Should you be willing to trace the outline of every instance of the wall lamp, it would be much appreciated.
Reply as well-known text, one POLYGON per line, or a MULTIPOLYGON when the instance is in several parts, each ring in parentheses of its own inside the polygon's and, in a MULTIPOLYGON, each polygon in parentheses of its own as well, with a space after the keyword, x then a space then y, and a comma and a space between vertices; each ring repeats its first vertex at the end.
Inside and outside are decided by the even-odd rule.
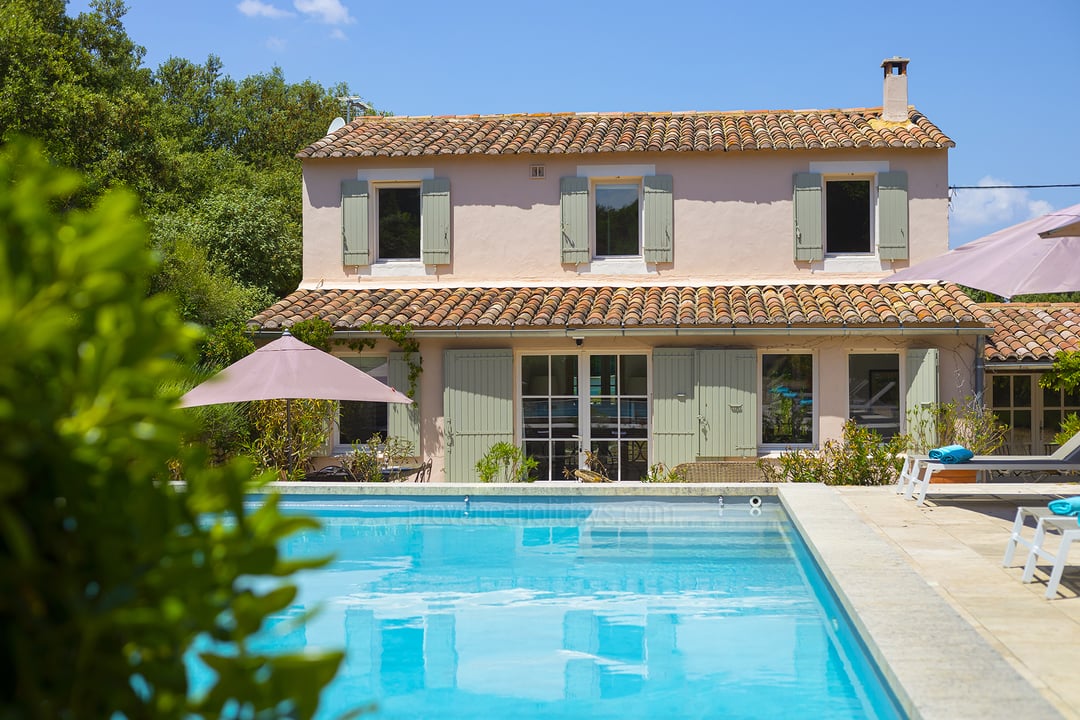
POLYGON ((572 336, 572 338, 577 346, 582 346, 584 341, 584 337, 582 336, 572 336))

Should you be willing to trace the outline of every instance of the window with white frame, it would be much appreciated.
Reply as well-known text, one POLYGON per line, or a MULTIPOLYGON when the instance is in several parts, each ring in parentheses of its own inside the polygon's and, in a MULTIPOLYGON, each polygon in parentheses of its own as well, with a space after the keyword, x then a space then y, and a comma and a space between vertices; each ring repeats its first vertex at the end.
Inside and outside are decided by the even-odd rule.
POLYGON ((887 440, 900 432, 901 419, 900 363, 898 353, 853 353, 848 356, 849 396, 849 418, 858 425, 877 432, 882 438, 887 440))
POLYGON ((808 444, 813 442, 813 423, 815 396, 813 377, 813 356, 808 353, 794 353, 776 354, 766 353, 761 356, 762 418, 761 440, 763 444, 808 444))
POLYGON ((830 255, 845 254, 867 254, 875 252, 875 245, 872 219, 874 204, 872 178, 831 178, 825 177, 825 253, 830 255))
POLYGON ((592 217, 594 245, 594 255, 598 258, 636 256, 641 256, 640 229, 641 185, 640 181, 635 182, 599 180, 593 183, 593 213, 592 217))
POLYGON ((408 260, 419 261, 421 257, 421 193, 419 184, 395 184, 377 186, 377 231, 376 236, 377 256, 379 260, 408 260))
POLYGON ((854 256, 868 256, 878 260, 908 259, 909 253, 908 193, 907 172, 889 170, 887 163, 811 163, 812 172, 796 173, 794 179, 794 260, 799 261, 822 261, 827 257, 847 262, 854 256))
POLYGON ((364 266, 383 263, 398 270, 417 264, 437 265, 450 263, 451 224, 450 184, 448 178, 430 177, 431 170, 414 172, 386 171, 369 173, 375 177, 343 180, 341 184, 342 200, 342 257, 344 265, 364 266))
POLYGON ((655 175, 652 165, 629 165, 625 166, 578 166, 578 176, 564 177, 560 180, 561 237, 562 263, 586 266, 595 262, 608 271, 621 267, 630 268, 626 272, 645 272, 648 263, 668 263, 673 261, 674 204, 672 175, 655 175))
MULTIPOLYGON (((375 434, 379 434, 384 440, 388 435, 388 404, 384 402, 341 401, 339 407, 338 428, 336 450, 345 452, 355 443, 365 443, 375 434)), ((358 357, 344 357, 343 360, 385 384, 389 384, 388 357, 363 355, 358 357)))

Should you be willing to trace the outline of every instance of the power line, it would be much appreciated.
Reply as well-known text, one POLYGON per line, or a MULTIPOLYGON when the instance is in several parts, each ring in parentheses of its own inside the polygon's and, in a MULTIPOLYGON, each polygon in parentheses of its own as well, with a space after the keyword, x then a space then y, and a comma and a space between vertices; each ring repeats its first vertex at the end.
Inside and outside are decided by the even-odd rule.
POLYGON ((968 186, 948 186, 948 190, 973 189, 977 190, 986 189, 1026 189, 1049 188, 1075 188, 1080 187, 1080 183, 1072 183, 1070 184, 1039 184, 1017 185, 990 185, 968 186))

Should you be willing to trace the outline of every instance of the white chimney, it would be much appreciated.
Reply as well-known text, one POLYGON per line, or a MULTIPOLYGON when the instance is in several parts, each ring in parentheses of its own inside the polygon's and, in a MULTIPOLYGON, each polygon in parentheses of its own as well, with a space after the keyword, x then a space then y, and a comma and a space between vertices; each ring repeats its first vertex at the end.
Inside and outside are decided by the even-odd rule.
POLYGON ((884 70, 883 107, 882 119, 891 122, 905 122, 909 121, 908 108, 907 75, 907 66, 910 61, 908 58, 894 57, 883 60, 881 66, 884 70))

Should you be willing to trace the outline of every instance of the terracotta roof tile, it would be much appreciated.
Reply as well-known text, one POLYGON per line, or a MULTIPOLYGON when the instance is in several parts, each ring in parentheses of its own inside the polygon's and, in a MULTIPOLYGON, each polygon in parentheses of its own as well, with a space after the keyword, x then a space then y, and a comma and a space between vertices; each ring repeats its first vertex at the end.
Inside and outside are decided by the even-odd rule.
POLYGON ((887 123, 880 120, 881 108, 718 112, 557 114, 423 117, 363 116, 299 151, 298 158, 375 157, 411 157, 437 155, 486 154, 490 155, 641 152, 702 152, 852 148, 911 148, 938 149, 954 147, 954 142, 912 106, 908 123, 887 123))
MULTIPOLYGON (((701 328, 812 327, 892 327, 919 325, 930 327, 982 327, 991 317, 953 285, 889 284, 837 285, 787 285, 709 286, 613 286, 501 288, 337 289, 298 290, 254 318, 249 324, 258 330, 280 330, 302 320, 320 316, 339 330, 357 330, 369 322, 377 324, 410 324, 418 330, 441 330, 549 328, 697 327, 701 328)), ((1074 346, 1080 327, 1080 313, 1074 309, 1071 336, 1074 346)))
POLYGON ((1027 303, 988 303, 980 305, 992 318, 993 334, 987 339, 984 356, 988 362, 1050 362, 1058 351, 1080 351, 1080 304, 1070 303, 1031 304, 1027 303))

